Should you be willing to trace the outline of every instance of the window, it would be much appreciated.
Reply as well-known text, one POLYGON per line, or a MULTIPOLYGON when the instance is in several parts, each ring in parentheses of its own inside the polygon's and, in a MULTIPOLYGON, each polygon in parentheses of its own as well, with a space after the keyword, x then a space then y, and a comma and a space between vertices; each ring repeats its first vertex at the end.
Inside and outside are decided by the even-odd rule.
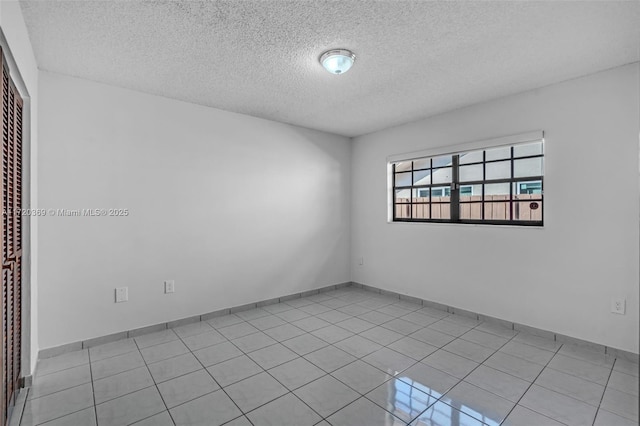
POLYGON ((542 192, 542 185, 541 181, 537 181, 539 182, 522 182, 518 184, 518 194, 541 194, 542 192))
POLYGON ((391 163, 393 205, 392 209, 393 221, 439 222, 526 225, 543 226, 543 197, 544 143, 541 137, 536 140, 477 149, 467 149, 445 155, 417 157, 391 163))

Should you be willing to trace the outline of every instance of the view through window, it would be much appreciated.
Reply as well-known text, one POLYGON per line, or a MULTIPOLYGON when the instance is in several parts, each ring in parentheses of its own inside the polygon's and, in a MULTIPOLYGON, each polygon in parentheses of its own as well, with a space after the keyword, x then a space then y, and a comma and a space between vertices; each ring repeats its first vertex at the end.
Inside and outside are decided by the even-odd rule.
POLYGON ((474 223, 493 224, 543 225, 543 200, 544 144, 542 140, 525 143, 481 149, 436 156, 410 159, 392 163, 393 209, 393 221, 474 223))

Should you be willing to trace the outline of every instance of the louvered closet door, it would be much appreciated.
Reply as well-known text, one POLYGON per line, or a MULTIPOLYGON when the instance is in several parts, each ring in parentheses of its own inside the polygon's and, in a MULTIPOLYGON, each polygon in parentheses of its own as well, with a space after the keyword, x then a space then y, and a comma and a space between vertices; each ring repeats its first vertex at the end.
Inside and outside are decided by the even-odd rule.
POLYGON ((23 102, 10 77, 8 68, 2 54, 1 100, 2 104, 2 140, 3 144, 2 161, 2 206, 3 210, 2 229, 2 349, 0 354, 2 367, 2 410, 0 414, 0 424, 6 425, 14 403, 20 381, 21 345, 21 272, 22 246, 21 237, 22 217, 21 213, 22 203, 21 193, 22 185, 22 112, 23 102))

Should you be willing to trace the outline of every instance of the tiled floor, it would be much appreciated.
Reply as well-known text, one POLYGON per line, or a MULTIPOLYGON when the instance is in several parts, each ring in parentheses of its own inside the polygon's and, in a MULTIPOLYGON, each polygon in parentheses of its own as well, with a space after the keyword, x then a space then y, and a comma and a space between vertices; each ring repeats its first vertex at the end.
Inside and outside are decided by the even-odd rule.
POLYGON ((634 425, 638 423, 638 365, 622 359, 614 359, 576 347, 502 328, 354 288, 347 288, 112 343, 40 361, 33 387, 27 390, 21 425, 105 426, 110 425, 271 425, 278 426, 333 425, 523 425, 634 425))

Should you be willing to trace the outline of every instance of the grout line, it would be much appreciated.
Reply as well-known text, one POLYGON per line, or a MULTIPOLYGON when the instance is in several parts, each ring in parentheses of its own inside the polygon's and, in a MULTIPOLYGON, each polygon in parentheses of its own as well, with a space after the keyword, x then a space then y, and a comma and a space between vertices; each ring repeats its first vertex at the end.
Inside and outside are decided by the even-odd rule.
MULTIPOLYGON (((136 349, 128 350, 124 352, 112 355, 93 361, 89 361, 89 364, 93 363, 97 363, 112 359, 116 357, 123 356, 131 353, 140 352, 138 348, 136 342, 136 349)), ((83 364, 74 365, 66 368, 62 368, 62 369, 49 372, 49 373, 38 375, 38 378, 47 376, 53 374, 58 373, 83 366, 88 364, 82 363, 83 364)), ((178 339, 172 339, 174 340, 165 341, 158 343, 153 344, 142 348, 142 350, 163 344, 169 343, 178 339)), ((97 379, 98 380, 117 374, 134 369, 140 367, 134 367, 134 368, 116 373, 97 379)), ((119 342, 123 342, 125 340, 131 339, 135 341, 135 338, 128 338, 117 341, 105 343, 106 344, 111 344, 119 342)), ((92 349, 90 348, 86 348, 78 351, 73 351, 76 352, 92 349)), ((54 357, 46 359, 52 359, 56 357, 54 357)), ((51 394, 55 393, 60 391, 56 391, 51 394)), ((158 332, 164 331, 163 329, 158 332)), ((64 353, 59 356, 65 355, 64 353)), ((153 334, 152 332, 148 334, 153 334)), ((136 336, 139 337, 141 336, 136 336)), ((74 387, 76 386, 71 386, 74 387)), ((71 388, 66 388, 69 389, 71 388)), ((42 395, 45 396, 47 395, 42 395)), ((36 397, 39 398, 41 397, 36 397)))
MULTIPOLYGON (((130 391, 116 397, 103 401, 96 405, 102 405, 113 401, 122 397, 130 395, 134 393, 154 387, 154 383, 149 385, 142 388, 130 391)), ((142 366, 138 368, 144 368, 144 366, 142 366)), ((138 422, 139 420, 135 421, 138 422)))
MULTIPOLYGON (((171 414, 162 394, 159 389, 155 379, 152 374, 147 363, 142 354, 138 345, 137 340, 136 342, 134 338, 134 343, 138 349, 142 358, 147 371, 153 382, 153 386, 155 386, 156 390, 160 396, 165 408, 175 426, 175 422, 171 414)), ((160 413, 155 413, 152 416, 146 417, 149 418, 154 416, 160 413)), ((147 387, 143 389, 146 389, 152 386, 147 387)), ((136 392, 142 389, 140 389, 136 391, 133 391, 136 392)), ((145 420, 141 419, 137 421, 145 420)), ((116 399, 115 397, 111 400, 116 399)))
MULTIPOLYGON (((79 412, 90 409, 92 407, 87 407, 67 413, 58 417, 47 420, 43 423, 41 423, 25 425, 23 426, 41 426, 54 421, 54 420, 58 420, 67 416, 78 413, 79 412)), ((21 423, 22 421, 24 419, 21 419, 21 423)))
MULTIPOLYGON (((82 364, 75 365, 57 370, 44 374, 36 374, 33 379, 33 381, 42 377, 46 377, 46 376, 68 370, 86 365, 88 364, 86 363, 80 363, 82 364)), ((87 349, 83 349, 79 351, 82 351, 87 349)), ((33 382, 32 385, 33 387, 33 382)))
MULTIPOLYGON (((68 388, 61 390, 45 395, 41 396, 37 398, 33 398, 31 401, 41 398, 47 397, 55 394, 61 392, 68 390, 91 383, 92 391, 92 395, 94 402, 93 406, 94 410, 94 414, 96 415, 96 423, 97 421, 97 414, 95 411, 95 396, 93 392, 93 381, 84 383, 68 388)), ((47 420, 43 423, 39 423, 39 426, 67 416, 92 408, 90 407, 86 407, 80 409, 69 412, 57 417, 47 420)), ((26 406, 27 401, 26 399, 24 404, 21 416, 19 425, 21 425, 23 420, 24 410, 26 406)), ((28 391, 31 389, 27 387, 28 391)), ((65 371, 64 369, 60 371, 65 371)))
MULTIPOLYGON (((602 384, 589 379, 582 376, 579 376, 570 372, 549 366, 550 367, 544 367, 574 377, 581 379, 590 383, 595 384, 599 386, 606 386, 602 384)), ((587 361, 578 358, 568 357, 575 360, 588 363, 589 364, 601 368, 609 368, 604 366, 591 363, 587 361)), ((612 374, 613 370, 613 363, 610 371, 609 376, 612 374)), ((562 354, 557 355, 567 356, 568 355, 562 354)), ((614 364, 615 362, 617 360, 614 360, 614 364)), ((570 396, 571 395, 565 395, 570 396)), ((562 392, 557 392, 560 393, 562 392)), ((587 404, 590 405, 592 404, 587 404)))
POLYGON ((23 418, 26 407, 28 400, 29 393, 31 389, 30 388, 26 388, 25 391, 25 396, 24 405, 23 403, 19 414, 20 416, 18 420, 18 426, 20 426, 22 423, 23 418))
POLYGON ((93 402, 94 413, 96 421, 96 424, 98 424, 97 406, 95 397, 95 393, 93 375, 91 363, 91 355, 89 349, 87 349, 87 351, 89 362, 89 366, 91 383, 93 402))
MULTIPOLYGON (((163 413, 164 412, 159 412, 138 420, 137 420, 133 423, 129 424, 129 426, 134 426, 140 423, 153 417, 163 413)), ((174 423, 169 411, 167 410, 165 411, 167 411, 172 422, 174 426, 175 426, 175 421, 174 423)), ((143 390, 148 389, 152 387, 153 387, 153 385, 142 389, 139 390, 143 390)), ((129 395, 132 394, 130 393, 123 396, 129 395)))
POLYGON ((608 385, 612 375, 617 359, 614 359, 614 361, 611 367, 606 383, 605 382, 603 393, 598 404, 592 425, 595 425, 595 421, 597 417, 600 410, 601 405, 604 398, 604 394, 606 393, 608 385))
MULTIPOLYGON (((31 398, 31 400, 38 400, 38 399, 47 397, 55 394, 61 392, 72 389, 76 387, 91 383, 92 379, 90 377, 89 381, 88 381, 82 383, 78 383, 71 386, 62 388, 49 393, 38 396, 31 398)), ((71 368, 66 370, 61 370, 61 372, 67 371, 73 369, 71 368)), ((72 367, 75 368, 83 367, 86 365, 81 365, 77 367, 72 367)))

